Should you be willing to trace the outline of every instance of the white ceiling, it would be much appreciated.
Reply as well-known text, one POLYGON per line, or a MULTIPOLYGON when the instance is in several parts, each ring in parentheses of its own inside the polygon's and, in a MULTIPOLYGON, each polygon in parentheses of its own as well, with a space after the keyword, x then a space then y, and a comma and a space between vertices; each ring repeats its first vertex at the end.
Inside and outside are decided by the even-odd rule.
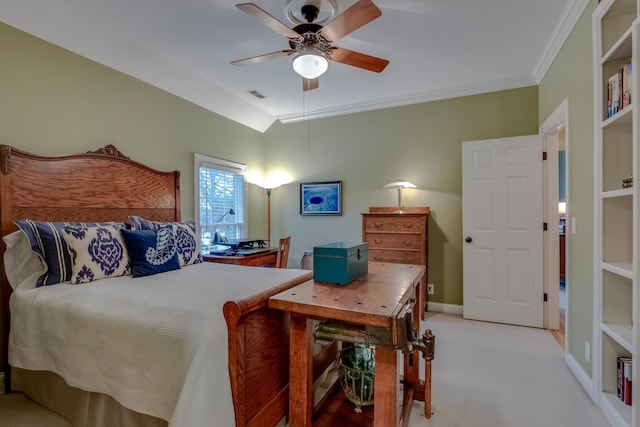
MULTIPOLYGON (((288 48, 287 39, 236 8, 234 0, 0 0, 0 18, 3 22, 156 86, 228 118, 263 132, 277 119, 285 122, 409 104, 464 95, 528 86, 538 83, 588 3, 588 0, 372 0, 382 10, 382 16, 334 43, 338 46, 390 60, 390 64, 379 74, 331 61, 318 89, 302 93, 302 79, 291 69, 292 56, 241 67, 230 65, 232 61, 288 48), (260 100, 249 93, 254 89, 267 97, 260 100)), ((260 7, 289 27, 295 26, 284 15, 286 0, 252 0, 260 7)), ((355 0, 337 0, 339 13, 351 6, 355 0)))

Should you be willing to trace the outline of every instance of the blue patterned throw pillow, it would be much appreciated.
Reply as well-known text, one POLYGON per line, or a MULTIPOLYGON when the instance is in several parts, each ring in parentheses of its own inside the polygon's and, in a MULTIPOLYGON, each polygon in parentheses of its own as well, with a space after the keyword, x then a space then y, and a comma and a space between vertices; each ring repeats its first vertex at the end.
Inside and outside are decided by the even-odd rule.
POLYGON ((71 254, 72 264, 71 284, 86 283, 105 278, 127 275, 131 273, 130 268, 130 263, 123 239, 120 232, 121 228, 110 225, 87 226, 83 225, 80 226, 66 226, 62 228, 62 233, 71 254))
POLYGON ((33 252, 44 261, 47 267, 47 271, 37 279, 36 286, 50 285, 70 280, 72 272, 72 262, 68 247, 63 236, 62 228, 68 226, 81 227, 85 226, 108 225, 120 228, 126 228, 126 224, 117 222, 97 223, 69 222, 51 222, 31 220, 15 220, 16 225, 23 231, 27 238, 33 252))
POLYGON ((179 261, 181 267, 192 264, 201 263, 202 261, 199 235, 195 221, 171 222, 161 222, 148 220, 135 216, 128 216, 135 230, 157 230, 162 227, 170 225, 173 229, 179 261))
POLYGON ((121 230, 131 263, 132 269, 133 278, 151 275, 180 268, 176 243, 173 232, 173 227, 169 226, 165 226, 156 230, 121 230))

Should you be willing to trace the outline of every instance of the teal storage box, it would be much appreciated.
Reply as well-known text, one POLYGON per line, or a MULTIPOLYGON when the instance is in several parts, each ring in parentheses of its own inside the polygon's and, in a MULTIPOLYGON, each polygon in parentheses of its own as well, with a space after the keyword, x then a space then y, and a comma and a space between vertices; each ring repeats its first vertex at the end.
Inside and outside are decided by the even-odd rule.
POLYGON ((352 242, 336 242, 314 247, 313 265, 314 276, 314 280, 324 282, 342 284, 347 284, 368 273, 368 244, 360 242, 356 243, 352 242))

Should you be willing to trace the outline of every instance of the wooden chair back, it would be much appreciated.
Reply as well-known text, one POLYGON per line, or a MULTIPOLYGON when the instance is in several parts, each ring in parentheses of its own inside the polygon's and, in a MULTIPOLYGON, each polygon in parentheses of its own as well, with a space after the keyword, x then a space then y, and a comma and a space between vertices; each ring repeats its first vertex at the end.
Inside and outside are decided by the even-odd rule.
POLYGON ((288 257, 291 237, 289 236, 280 239, 278 249, 276 263, 275 268, 287 268, 288 257))

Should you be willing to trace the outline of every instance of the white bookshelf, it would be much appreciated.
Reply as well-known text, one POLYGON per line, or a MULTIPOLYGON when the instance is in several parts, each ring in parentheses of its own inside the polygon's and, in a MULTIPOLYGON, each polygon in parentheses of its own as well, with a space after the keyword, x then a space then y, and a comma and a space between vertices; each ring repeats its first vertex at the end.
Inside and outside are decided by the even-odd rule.
POLYGON ((594 135, 595 176, 594 249, 594 302, 597 331, 594 365, 598 387, 598 400, 605 415, 613 426, 640 427, 638 412, 637 380, 639 348, 638 337, 638 252, 640 237, 638 232, 639 210, 637 185, 623 189, 623 180, 630 176, 637 177, 639 160, 638 153, 638 83, 638 0, 603 0, 597 7, 593 15, 594 83, 595 122, 594 135), (609 113, 609 78, 627 63, 631 63, 631 103, 613 115, 609 113), (618 357, 632 357, 632 405, 625 404, 618 396, 618 375, 616 362, 618 357))

